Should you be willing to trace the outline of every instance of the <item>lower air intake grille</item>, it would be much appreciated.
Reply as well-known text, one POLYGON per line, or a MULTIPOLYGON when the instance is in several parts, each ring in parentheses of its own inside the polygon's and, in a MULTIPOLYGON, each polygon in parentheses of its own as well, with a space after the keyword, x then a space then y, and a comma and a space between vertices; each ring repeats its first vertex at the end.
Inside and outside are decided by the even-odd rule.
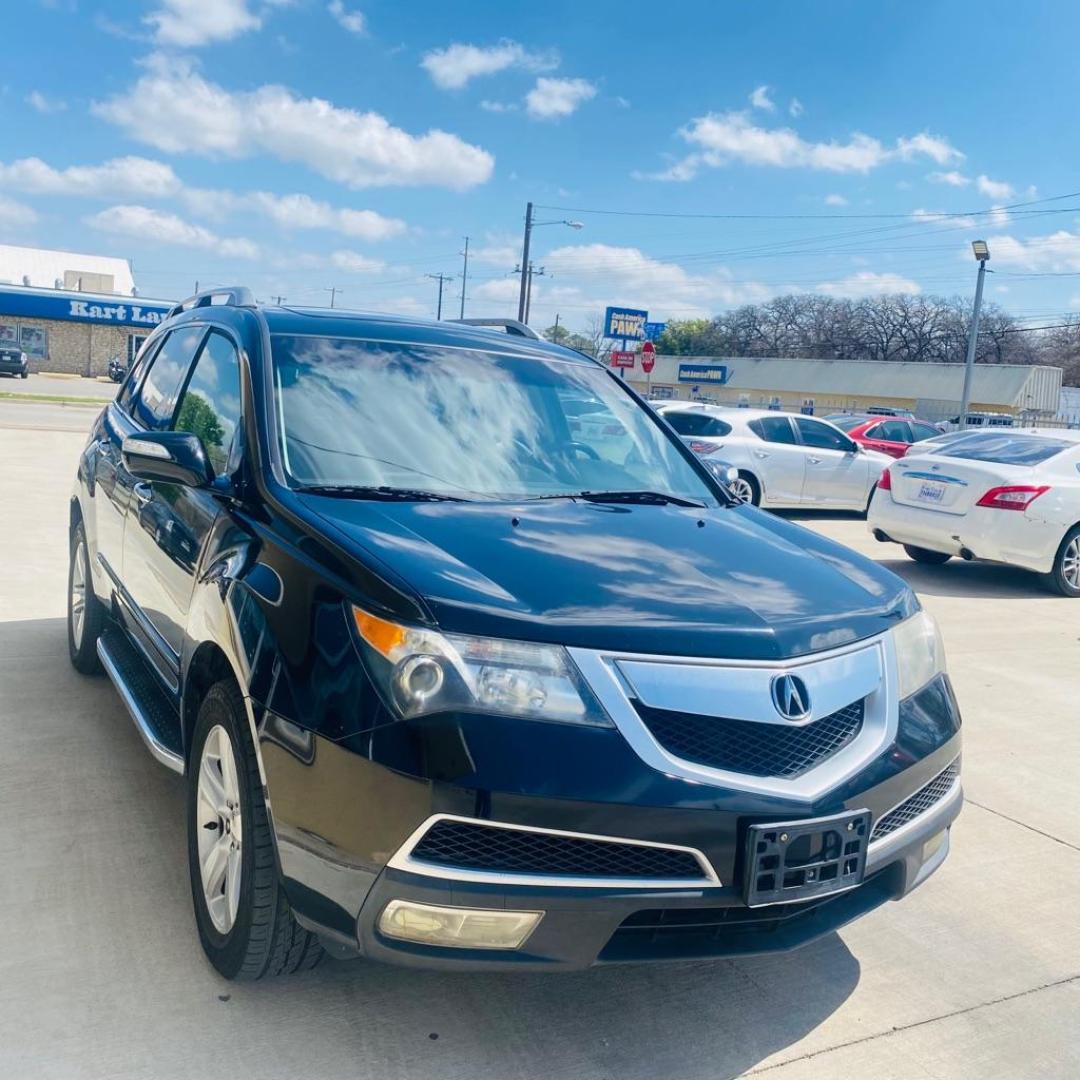
POLYGON ((762 777, 795 778, 841 750, 857 736, 863 725, 864 701, 860 700, 846 707, 803 726, 737 720, 656 709, 636 701, 635 708, 654 738, 670 753, 684 760, 727 771, 762 777))
POLYGON ((707 875, 698 860, 691 852, 514 829, 445 819, 435 823, 411 851, 412 859, 454 868, 515 874, 566 876, 595 878, 674 879, 702 880, 707 875))
POLYGON ((905 801, 882 816, 874 825, 871 834, 871 842, 879 840, 900 828, 930 809, 948 793, 959 775, 959 761, 955 761, 905 801))

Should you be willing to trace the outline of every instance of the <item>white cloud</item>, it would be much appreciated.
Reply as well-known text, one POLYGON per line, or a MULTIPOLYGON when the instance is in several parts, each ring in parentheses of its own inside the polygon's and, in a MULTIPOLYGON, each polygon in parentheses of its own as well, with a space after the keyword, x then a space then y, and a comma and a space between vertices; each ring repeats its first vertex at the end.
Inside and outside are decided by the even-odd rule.
POLYGON ((387 217, 371 210, 359 210, 348 208, 336 208, 325 202, 318 201, 305 194, 276 195, 266 192, 254 192, 243 199, 243 205, 259 211, 284 228, 331 229, 346 235, 369 241, 385 240, 403 234, 407 229, 406 223, 400 219, 387 217))
POLYGON ((988 219, 991 225, 998 228, 1003 227, 1011 221, 1011 216, 1006 208, 999 206, 993 206, 989 214, 988 219))
POLYGON ((390 124, 381 114, 339 107, 320 98, 300 98, 283 86, 265 85, 253 91, 233 92, 204 78, 189 60, 155 54, 146 61, 146 71, 128 91, 91 106, 94 114, 122 128, 129 136, 170 153, 192 152, 206 156, 249 157, 261 152, 287 162, 301 162, 321 175, 354 188, 381 185, 437 185, 461 190, 484 182, 493 174, 494 156, 450 133, 435 129, 416 136, 390 124))
POLYGON ((509 269, 520 261, 520 247, 513 241, 496 237, 488 243, 470 249, 470 263, 500 266, 509 269))
POLYGON ((800 117, 804 112, 804 106, 798 98, 792 98, 789 104, 788 109, 789 114, 794 118, 800 117))
POLYGON ((992 236, 987 239, 991 254, 992 265, 1007 266, 1031 272, 1070 273, 1080 271, 1080 233, 1060 230, 1054 233, 1025 240, 1006 235, 992 236))
POLYGON ((379 272, 385 269, 386 263, 350 250, 340 250, 333 253, 330 258, 331 265, 340 270, 352 273, 370 273, 379 272))
POLYGON ((826 205, 840 207, 848 205, 848 199, 842 195, 833 193, 835 194, 829 194, 825 197, 824 201, 826 205))
POLYGON ((902 137, 897 140, 896 153, 903 160, 908 161, 920 157, 926 157, 941 165, 963 160, 965 155, 951 145, 947 139, 924 132, 911 137, 902 137))
POLYGON ((331 15, 344 29, 358 36, 366 34, 366 18, 359 10, 347 10, 342 0, 332 0, 327 9, 331 15))
POLYGON ((260 254, 257 245, 248 240, 240 238, 223 238, 204 228, 185 221, 177 215, 136 205, 117 205, 102 211, 86 219, 88 224, 97 229, 117 236, 199 249, 230 258, 257 259, 260 254))
POLYGON ((630 100, 621 95, 616 95, 613 99, 614 103, 620 108, 627 109, 631 107, 631 104, 630 100))
POLYGON ((480 103, 480 108, 486 111, 498 114, 517 111, 518 105, 514 103, 503 102, 495 100, 483 99, 480 103))
POLYGON ((921 208, 917 208, 912 213, 913 220, 928 224, 945 225, 966 228, 974 228, 976 224, 976 219, 972 217, 946 213, 942 211, 934 211, 921 208))
POLYGON ((438 87, 445 89, 460 89, 473 79, 513 68, 535 71, 550 71, 559 65, 559 58, 554 52, 540 53, 530 52, 517 42, 505 40, 496 45, 488 46, 455 43, 445 48, 430 51, 423 56, 420 63, 438 87))
POLYGON ((894 273, 877 273, 869 271, 859 271, 843 279, 819 284, 816 291, 832 296, 855 298, 884 295, 901 294, 916 294, 921 291, 918 283, 894 273))
POLYGON ((228 40, 248 31, 261 27, 261 19, 249 10, 247 0, 161 0, 162 8, 149 14, 144 21, 154 27, 155 40, 160 44, 187 48, 228 40))
POLYGON ((34 224, 39 217, 32 208, 0 194, 0 227, 9 228, 17 228, 34 224))
POLYGON ((530 116, 540 119, 554 119, 571 115, 580 105, 594 97, 597 91, 595 85, 582 78, 562 78, 540 77, 525 98, 526 108, 530 116))
POLYGON ((892 149, 877 139, 862 133, 855 132, 844 142, 808 142, 790 128, 764 128, 757 125, 743 111, 701 116, 680 131, 681 136, 698 150, 696 158, 687 159, 682 175, 670 175, 671 179, 684 179, 702 163, 718 167, 735 161, 747 164, 788 168, 800 167, 835 172, 867 172, 893 160, 911 160, 919 156, 929 157, 936 162, 963 156, 943 139, 923 133, 909 138, 899 138, 892 149))
POLYGON ((760 85, 753 90, 749 96, 750 103, 755 108, 770 112, 774 112, 777 107, 769 95, 770 86, 766 85, 760 85))
POLYGON ((67 109, 67 103, 60 99, 49 98, 37 90, 33 90, 26 97, 26 102, 39 113, 46 114, 61 112, 67 109))
POLYGON ((176 195, 182 187, 180 180, 168 164, 137 156, 110 159, 99 165, 76 165, 58 169, 35 157, 19 159, 9 164, 0 163, 0 182, 10 188, 35 194, 110 198, 132 196, 162 198, 176 195))
POLYGON ((928 178, 931 182, 944 184, 955 187, 964 187, 971 183, 971 178, 955 170, 943 172, 933 172, 928 175, 928 178))
POLYGON ((674 182, 686 182, 695 178, 702 162, 701 155, 689 155, 671 164, 668 168, 652 172, 645 172, 635 169, 631 173, 632 178, 640 180, 650 180, 674 182))
POLYGON ((979 193, 993 200, 1007 200, 1015 197, 1015 189, 1007 182, 993 180, 984 174, 977 176, 975 183, 979 193))

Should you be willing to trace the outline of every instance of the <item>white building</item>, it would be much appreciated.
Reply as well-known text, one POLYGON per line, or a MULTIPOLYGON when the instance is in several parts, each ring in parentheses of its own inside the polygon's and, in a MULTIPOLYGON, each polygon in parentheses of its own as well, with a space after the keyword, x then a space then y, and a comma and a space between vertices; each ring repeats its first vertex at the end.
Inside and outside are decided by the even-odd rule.
POLYGON ((129 260, 121 258, 0 244, 0 284, 28 286, 50 289, 54 288, 102 294, 115 294, 127 297, 135 295, 135 284, 129 260))

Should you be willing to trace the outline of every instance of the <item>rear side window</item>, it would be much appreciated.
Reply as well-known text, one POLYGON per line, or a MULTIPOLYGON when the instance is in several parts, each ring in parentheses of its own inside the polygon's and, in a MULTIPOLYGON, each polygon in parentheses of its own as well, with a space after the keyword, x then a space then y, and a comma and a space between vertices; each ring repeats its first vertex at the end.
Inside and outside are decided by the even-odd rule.
MULTIPOLYGON (((838 416, 825 418, 845 432, 850 432, 855 428, 867 422, 866 416, 838 416)), ((867 436, 871 433, 867 431, 867 436)))
POLYGON ((680 435, 704 437, 719 437, 729 435, 732 429, 730 425, 723 421, 706 413, 692 412, 671 411, 664 414, 665 418, 680 435))
POLYGON ((986 436, 978 440, 965 440, 934 452, 940 455, 962 459, 1021 466, 1033 466, 1044 462, 1062 451, 1076 446, 1076 442, 1033 436, 1003 435, 997 436, 986 436))
POLYGON ((783 416, 776 417, 763 417, 750 421, 748 425, 752 431, 764 440, 772 443, 795 444, 796 440, 792 427, 787 417, 783 416))
POLYGON ((911 421, 910 425, 913 435, 913 441, 918 442, 927 439, 936 437, 940 433, 937 428, 930 425, 911 421))
POLYGON ((893 420, 883 422, 877 426, 872 437, 887 441, 906 443, 912 442, 908 426, 904 421, 893 420))
POLYGON ((197 359, 194 370, 180 400, 173 426, 174 430, 193 433, 201 439, 216 474, 225 473, 241 416, 241 401, 239 359, 235 347, 225 335, 215 331, 210 333, 197 359))
POLYGON ((803 444, 813 448, 846 451, 851 448, 851 444, 844 434, 826 424, 798 416, 795 421, 803 444))
POLYGON ((180 389, 186 377, 196 350, 205 332, 204 326, 189 326, 176 329, 169 334, 153 359, 136 397, 133 412, 135 419, 148 429, 164 429, 168 427, 174 413, 180 389))
POLYGON ((157 349, 163 341, 163 337, 158 337, 151 347, 143 349, 142 353, 137 355, 128 376, 124 382, 116 399, 117 405, 125 412, 130 412, 131 404, 143 374, 157 349))

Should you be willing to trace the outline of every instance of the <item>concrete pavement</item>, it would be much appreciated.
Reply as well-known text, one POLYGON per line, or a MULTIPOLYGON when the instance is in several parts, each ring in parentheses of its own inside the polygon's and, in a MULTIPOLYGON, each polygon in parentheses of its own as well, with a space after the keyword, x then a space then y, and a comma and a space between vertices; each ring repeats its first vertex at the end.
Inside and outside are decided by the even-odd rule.
POLYGON ((107 681, 81 678, 68 665, 64 632, 67 498, 83 434, 53 430, 43 407, 20 404, 14 410, 40 413, 38 424, 16 431, 0 416, 0 723, 0 1077, 321 1078, 709 1078, 765 1073, 778 1077, 1074 1077, 1080 1073, 1080 926, 1074 902, 1080 890, 1080 731, 1076 711, 1080 603, 1051 597, 1020 572, 963 564, 921 568, 869 538, 860 519, 803 516, 804 523, 887 562, 911 581, 943 625, 954 683, 966 718, 964 768, 968 804, 954 831, 953 852, 942 870, 914 895, 797 954, 745 961, 602 969, 555 976, 436 975, 361 963, 329 963, 301 977, 249 985, 227 984, 202 959, 192 920, 183 826, 183 781, 152 762, 107 681))

